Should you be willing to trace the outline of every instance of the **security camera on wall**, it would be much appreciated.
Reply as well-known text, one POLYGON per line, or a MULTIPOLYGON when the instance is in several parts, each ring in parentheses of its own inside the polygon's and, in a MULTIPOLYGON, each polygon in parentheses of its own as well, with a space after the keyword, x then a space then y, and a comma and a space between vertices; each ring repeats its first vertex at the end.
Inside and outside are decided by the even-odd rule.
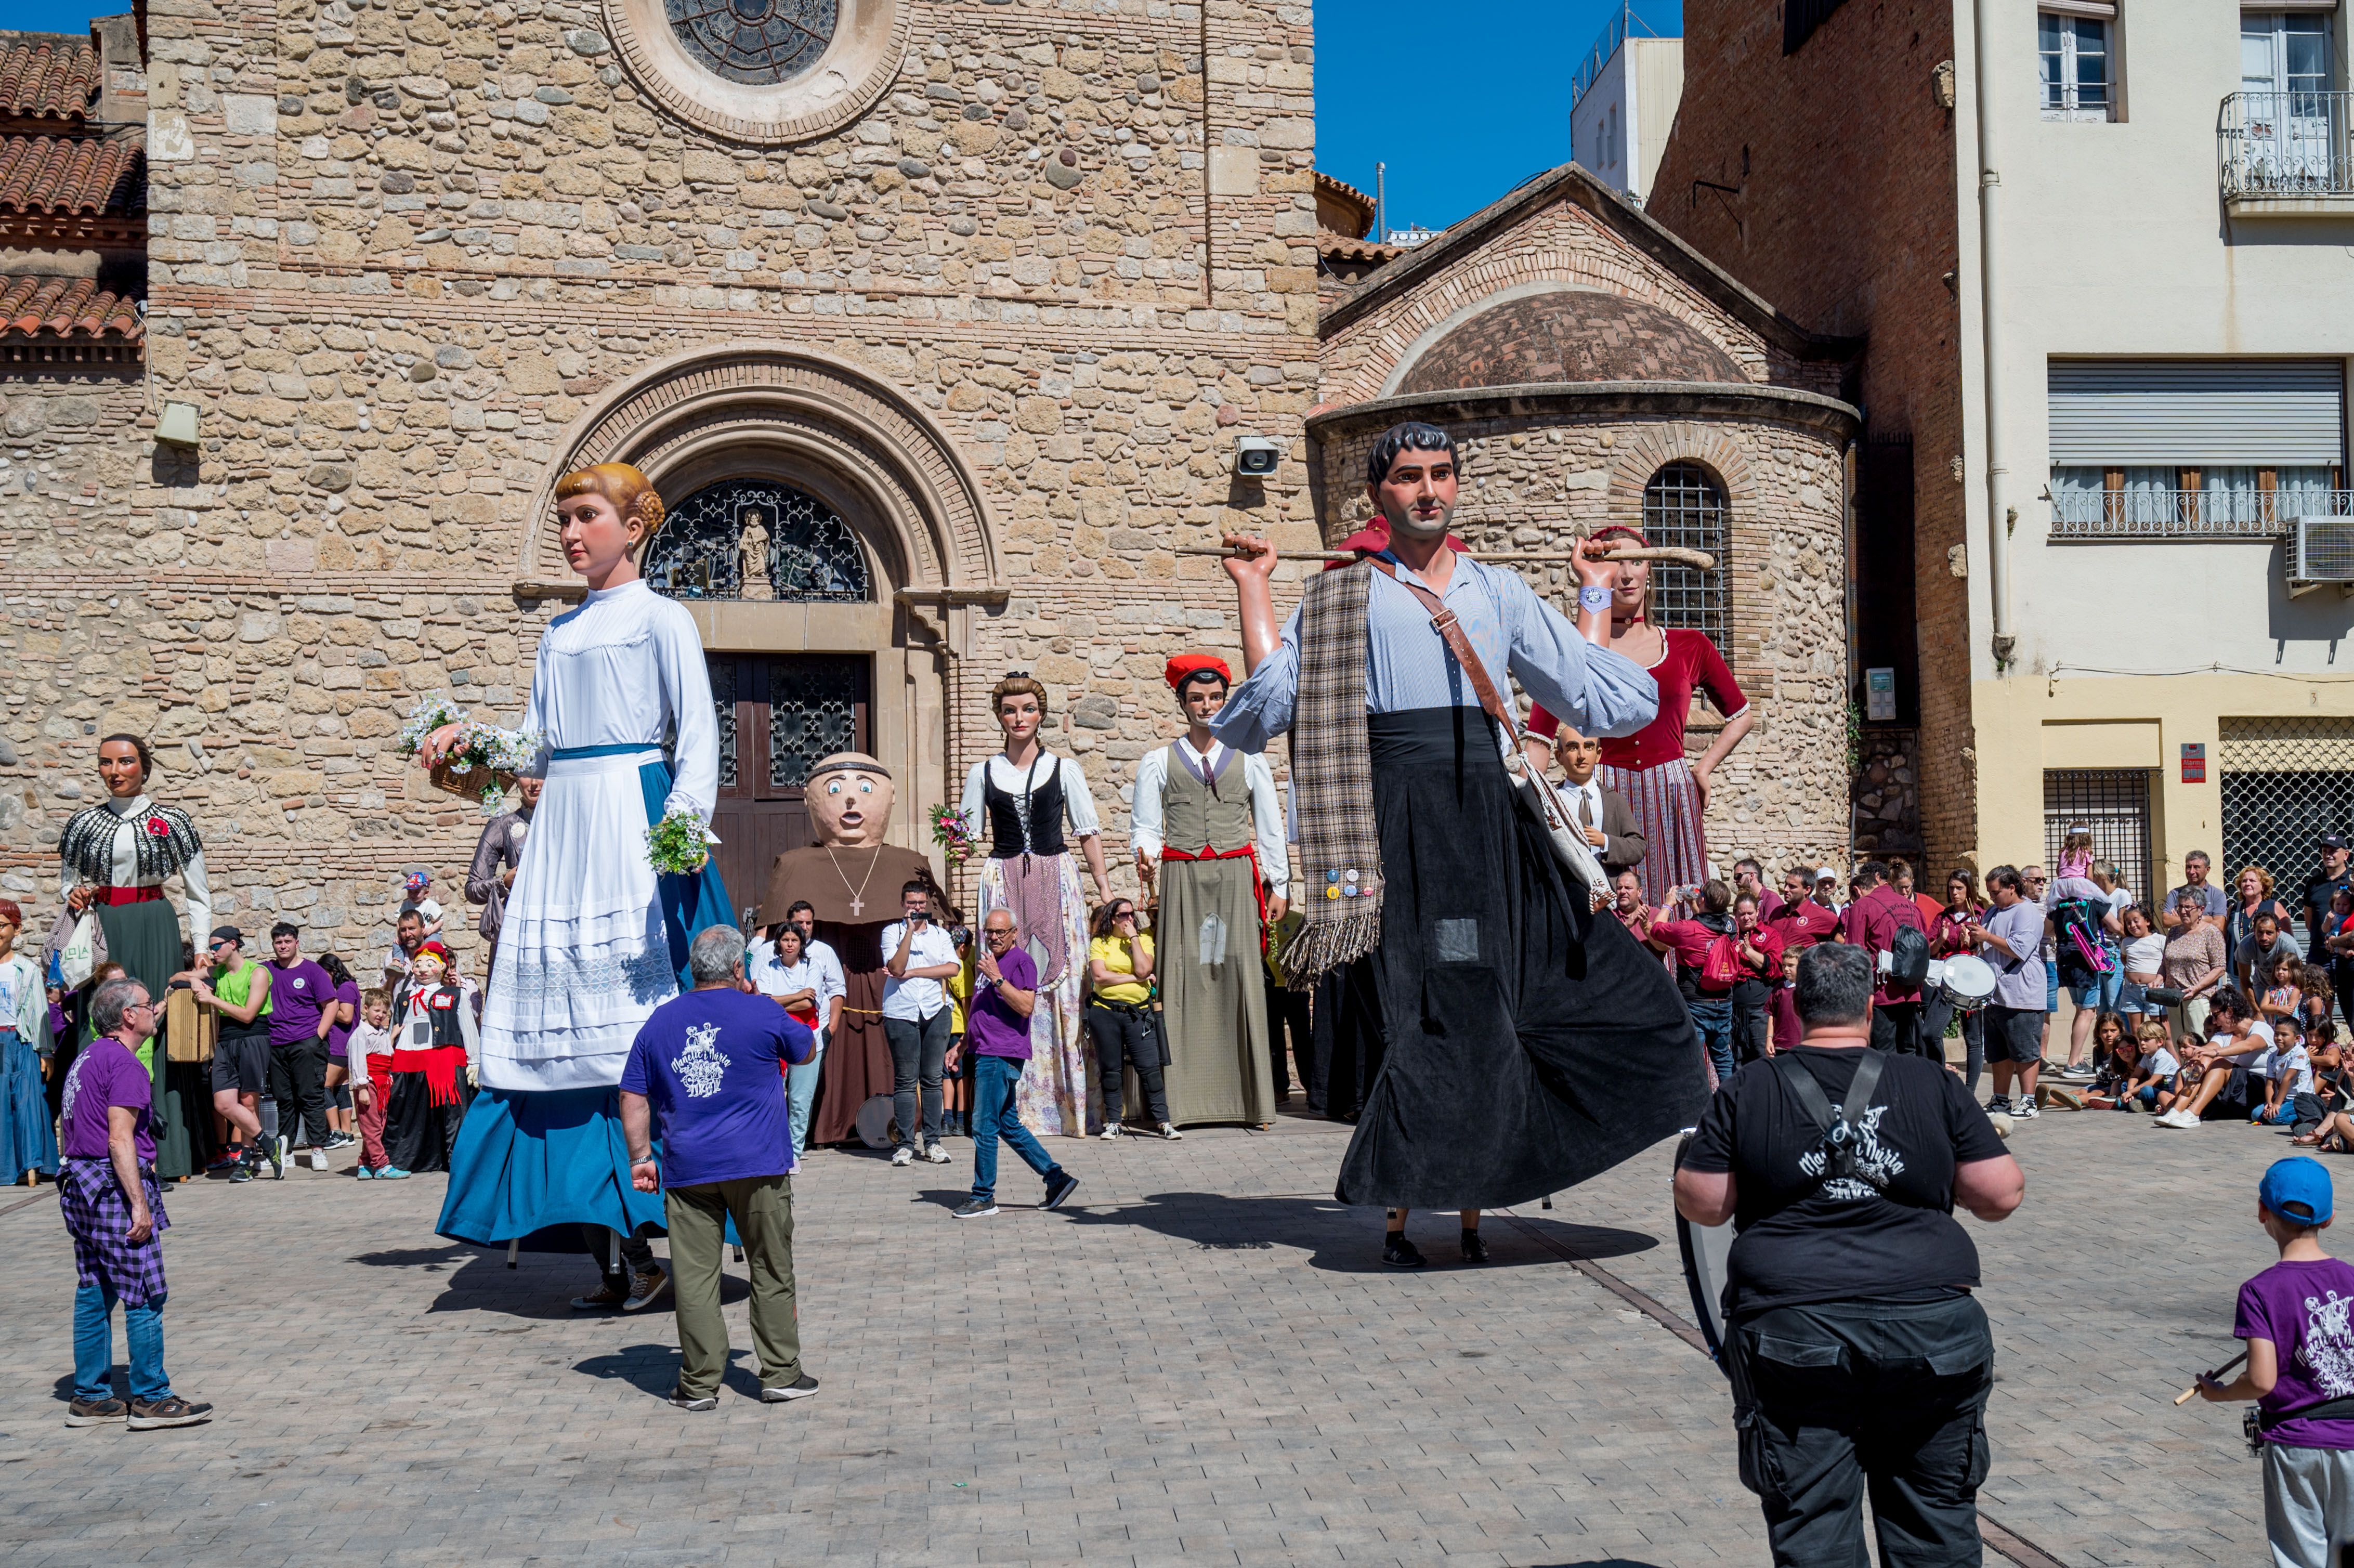
POLYGON ((1235 438, 1234 471, 1240 477, 1263 479, 1273 475, 1278 470, 1283 452, 1283 445, 1274 439, 1246 435, 1235 438))

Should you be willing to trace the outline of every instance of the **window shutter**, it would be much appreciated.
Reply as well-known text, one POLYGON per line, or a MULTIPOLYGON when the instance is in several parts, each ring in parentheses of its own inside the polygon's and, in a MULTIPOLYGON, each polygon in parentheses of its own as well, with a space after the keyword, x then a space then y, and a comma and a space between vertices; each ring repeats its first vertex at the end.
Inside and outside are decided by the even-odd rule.
POLYGON ((2048 374, 2051 461, 2054 465, 2273 466, 2338 463, 2343 449, 2344 378, 2341 361, 2203 360, 2052 360, 2048 374))

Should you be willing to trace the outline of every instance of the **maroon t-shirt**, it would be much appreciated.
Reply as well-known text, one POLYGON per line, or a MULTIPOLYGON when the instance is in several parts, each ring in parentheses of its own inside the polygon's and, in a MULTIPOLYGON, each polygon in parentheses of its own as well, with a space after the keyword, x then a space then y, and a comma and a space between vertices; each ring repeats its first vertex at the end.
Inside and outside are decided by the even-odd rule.
MULTIPOLYGON (((1874 954, 1891 950, 1896 930, 1907 927, 1926 933, 1920 911, 1912 900, 1883 882, 1859 898, 1847 911, 1842 924, 1845 939, 1874 954)), ((1904 1004, 1919 1001, 1920 987, 1882 976, 1872 997, 1876 1005, 1904 1004)))

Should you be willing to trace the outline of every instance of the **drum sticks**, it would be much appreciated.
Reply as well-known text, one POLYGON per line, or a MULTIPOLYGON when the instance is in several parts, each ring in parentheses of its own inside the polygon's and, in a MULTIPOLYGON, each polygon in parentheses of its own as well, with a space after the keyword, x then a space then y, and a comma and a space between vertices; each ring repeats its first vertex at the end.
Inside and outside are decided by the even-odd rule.
MULTIPOLYGON (((2240 1354, 2213 1371, 2204 1374, 2205 1379, 2219 1381, 2247 1360, 2246 1352, 2243 1351, 2240 1354)), ((2199 1393, 2200 1384, 2195 1383, 2174 1399, 2173 1404, 2178 1406, 2184 1404, 2199 1393)))

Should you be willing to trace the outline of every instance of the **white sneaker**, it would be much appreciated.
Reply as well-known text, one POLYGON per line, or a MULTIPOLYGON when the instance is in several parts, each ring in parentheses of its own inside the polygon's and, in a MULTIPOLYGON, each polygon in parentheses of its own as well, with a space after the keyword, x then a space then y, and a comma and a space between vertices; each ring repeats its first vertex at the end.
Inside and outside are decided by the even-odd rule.
POLYGON ((915 1150, 912 1145, 903 1144, 895 1150, 891 1157, 890 1162, 893 1167, 907 1167, 913 1163, 915 1157, 915 1150))
POLYGON ((1120 1135, 1120 1128, 1119 1123, 1108 1123, 1097 1136, 1101 1140, 1116 1140, 1120 1135))
POLYGON ((325 1171, 330 1168, 327 1155, 323 1150, 313 1149, 310 1156, 310 1168, 314 1171, 325 1171))
POLYGON ((2041 1113, 2031 1099, 2022 1098, 2012 1106, 2009 1114, 2014 1120, 2032 1119, 2040 1117, 2041 1113))
POLYGON ((1163 1139, 1172 1141, 1182 1140, 1183 1135, 1172 1123, 1163 1122, 1159 1126, 1159 1134, 1163 1139))
POLYGON ((935 1164, 944 1164, 949 1162, 949 1154, 941 1143, 932 1142, 928 1149, 924 1158, 929 1162, 935 1164))

